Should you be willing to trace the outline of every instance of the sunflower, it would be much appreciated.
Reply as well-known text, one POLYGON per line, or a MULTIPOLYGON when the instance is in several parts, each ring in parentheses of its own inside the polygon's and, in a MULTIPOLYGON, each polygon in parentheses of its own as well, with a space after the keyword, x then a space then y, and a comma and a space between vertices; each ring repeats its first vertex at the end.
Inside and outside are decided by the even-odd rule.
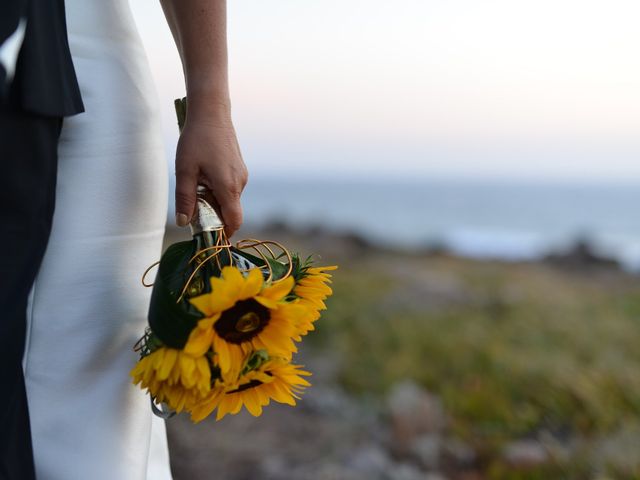
POLYGON ((191 417, 194 422, 199 422, 208 416, 217 408, 216 420, 220 420, 227 414, 237 414, 243 406, 254 416, 259 416, 262 412, 262 407, 268 405, 272 400, 294 406, 301 393, 310 383, 302 377, 312 375, 308 371, 301 370, 302 366, 289 363, 286 359, 279 357, 268 357, 268 359, 254 370, 250 370, 234 378, 224 374, 221 379, 216 381, 216 387, 207 395, 208 396, 191 410, 191 417))
POLYGON ((215 360, 222 374, 229 373, 233 367, 237 374, 247 355, 256 350, 263 349, 289 360, 297 349, 292 339, 298 336, 295 319, 307 313, 304 307, 291 302, 284 301, 293 288, 294 279, 290 276, 283 280, 269 285, 265 283, 260 269, 253 269, 245 276, 235 267, 223 267, 220 277, 210 277, 211 292, 188 300, 205 316, 191 333, 184 350, 194 356, 204 355, 211 347, 215 353, 215 360))
MULTIPOLYGON (((307 312, 299 317, 298 326, 298 331, 299 335, 305 335, 309 331, 314 329, 313 322, 320 318, 320 311, 327 309, 324 301, 333 293, 331 288, 327 284, 331 283, 331 274, 325 273, 328 271, 336 270, 338 266, 326 266, 324 267, 307 267, 302 270, 301 277, 295 284, 292 293, 299 298, 293 303, 304 306, 307 312)), ((299 341, 301 336, 297 336, 294 340, 299 341)))
POLYGON ((194 357, 180 350, 164 347, 160 347, 140 360, 130 372, 134 384, 140 384, 140 388, 146 388, 154 399, 158 402, 165 402, 172 408, 179 412, 185 409, 189 409, 204 398, 211 388, 211 370, 206 356, 194 357))
POLYGON ((333 293, 331 288, 327 284, 331 283, 331 274, 325 273, 328 271, 336 270, 338 266, 327 266, 325 267, 310 267, 303 270, 302 276, 296 283, 293 293, 318 310, 318 311, 327 309, 324 301, 333 293))

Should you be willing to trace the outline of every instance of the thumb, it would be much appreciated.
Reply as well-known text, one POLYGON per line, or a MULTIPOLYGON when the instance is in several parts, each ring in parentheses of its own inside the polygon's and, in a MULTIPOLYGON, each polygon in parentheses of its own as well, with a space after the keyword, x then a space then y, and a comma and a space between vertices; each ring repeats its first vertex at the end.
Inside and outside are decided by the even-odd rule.
POLYGON ((197 172, 185 169, 176 170, 175 208, 176 214, 176 224, 181 227, 188 225, 193 215, 196 202, 196 194, 198 177, 197 172))

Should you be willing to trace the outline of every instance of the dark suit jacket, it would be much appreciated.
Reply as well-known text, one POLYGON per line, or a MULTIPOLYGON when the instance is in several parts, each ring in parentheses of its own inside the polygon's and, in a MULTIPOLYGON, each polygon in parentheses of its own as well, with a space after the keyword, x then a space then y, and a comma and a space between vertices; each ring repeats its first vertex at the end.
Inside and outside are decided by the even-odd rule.
POLYGON ((15 75, 3 100, 22 110, 47 116, 67 116, 82 112, 84 109, 68 45, 64 0, 0 0, 0 44, 16 30, 20 18, 26 18, 27 22, 24 41, 17 61, 15 75))

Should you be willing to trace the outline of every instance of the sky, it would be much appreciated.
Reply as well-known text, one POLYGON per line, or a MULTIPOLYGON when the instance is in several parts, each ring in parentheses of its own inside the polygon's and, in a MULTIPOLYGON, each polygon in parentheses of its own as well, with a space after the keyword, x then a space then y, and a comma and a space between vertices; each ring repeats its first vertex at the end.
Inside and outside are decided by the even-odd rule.
MULTIPOLYGON (((231 94, 234 121, 245 160, 252 174, 357 178, 400 178, 445 177, 640 182, 640 28, 640 3, 635 0, 517 0, 230 0, 228 16, 231 94)), ((168 158, 172 159, 177 133, 174 121, 173 99, 184 94, 181 65, 158 0, 130 0, 162 102, 168 158)))

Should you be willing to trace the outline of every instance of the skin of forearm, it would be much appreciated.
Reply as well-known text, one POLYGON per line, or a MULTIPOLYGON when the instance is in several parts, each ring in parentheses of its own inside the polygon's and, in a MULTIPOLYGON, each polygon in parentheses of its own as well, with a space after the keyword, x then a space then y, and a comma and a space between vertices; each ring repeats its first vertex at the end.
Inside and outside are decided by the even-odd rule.
POLYGON ((228 76, 227 40, 226 21, 226 0, 160 0, 161 5, 178 49, 184 72, 187 95, 189 102, 187 121, 194 120, 216 123, 230 121, 230 106, 228 76))

